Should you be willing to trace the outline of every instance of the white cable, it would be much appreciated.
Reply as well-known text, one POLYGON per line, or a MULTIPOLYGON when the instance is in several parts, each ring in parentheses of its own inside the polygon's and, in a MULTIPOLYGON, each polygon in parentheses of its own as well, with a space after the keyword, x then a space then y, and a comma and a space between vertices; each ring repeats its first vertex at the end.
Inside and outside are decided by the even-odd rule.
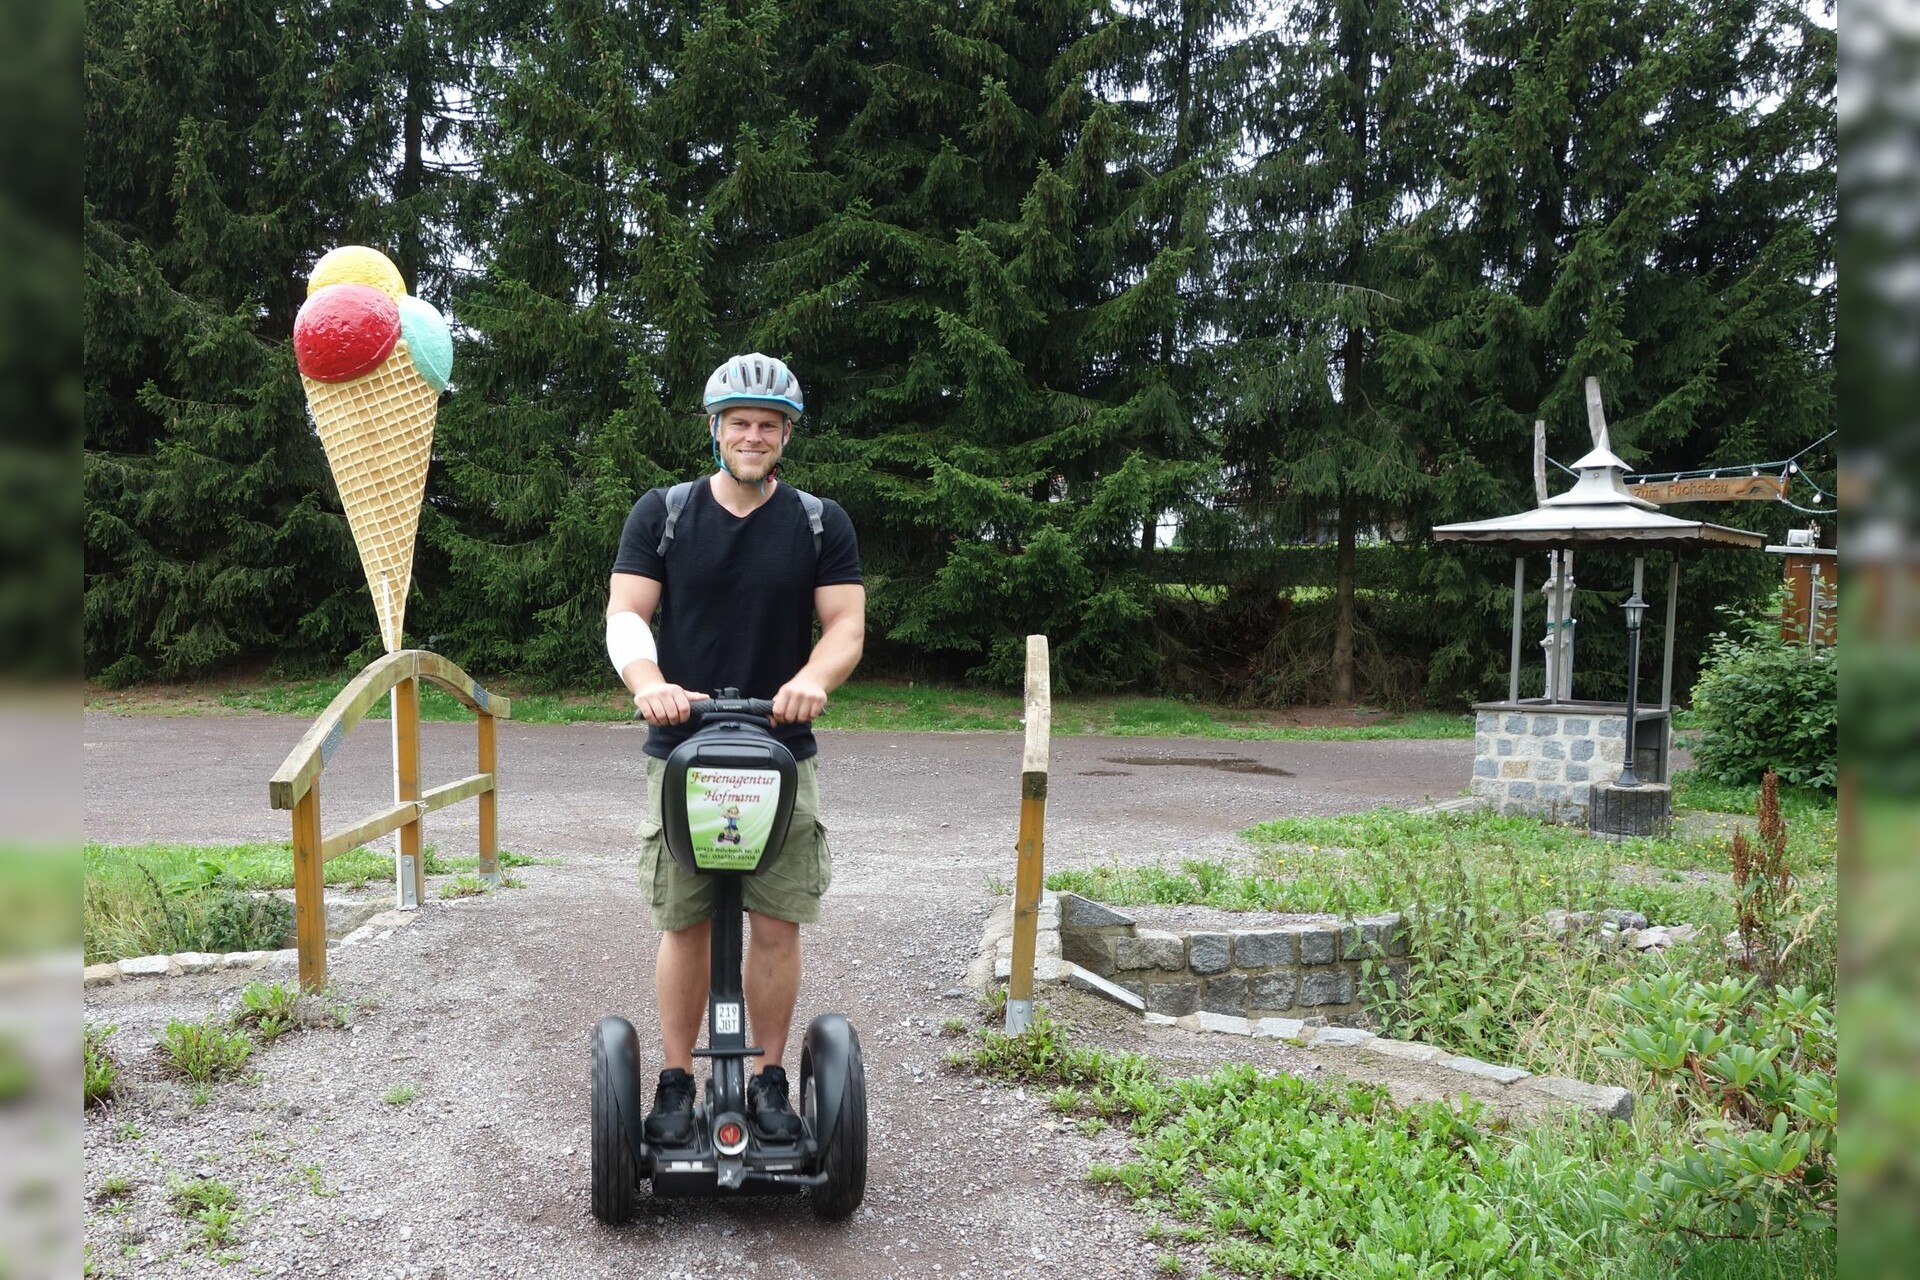
POLYGON ((608 616, 606 628, 606 644, 609 657, 616 671, 624 677, 625 668, 638 660, 657 661, 657 649, 654 637, 648 625, 638 614, 631 611, 624 611, 608 616))

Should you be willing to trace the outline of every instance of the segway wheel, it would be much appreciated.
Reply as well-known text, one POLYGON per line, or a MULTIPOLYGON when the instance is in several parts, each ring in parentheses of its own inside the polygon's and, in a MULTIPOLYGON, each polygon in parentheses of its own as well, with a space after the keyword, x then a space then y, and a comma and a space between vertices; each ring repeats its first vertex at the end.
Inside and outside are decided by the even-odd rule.
MULTIPOLYGON (((604 1029, 594 1039, 592 1068, 591 1208, 595 1218, 610 1225, 619 1225, 631 1219, 636 1207, 636 1173, 627 1125, 630 1120, 622 1114, 620 1099, 623 1092, 631 1099, 637 1092, 637 1088, 618 1089, 615 1076, 616 1066, 604 1029)), ((635 1114, 630 1123, 640 1123, 642 1118, 635 1114)))
MULTIPOLYGON (((862 1203, 866 1184, 868 1123, 864 1063, 857 1035, 847 1026, 848 1043, 844 1061, 845 1075, 837 1117, 831 1133, 817 1135, 821 1144, 821 1168, 826 1182, 812 1189, 811 1202, 816 1217, 826 1221, 840 1221, 849 1217, 862 1203)), ((818 1082, 813 1077, 813 1064, 803 1052, 802 1089, 806 1114, 812 1120, 818 1082)))

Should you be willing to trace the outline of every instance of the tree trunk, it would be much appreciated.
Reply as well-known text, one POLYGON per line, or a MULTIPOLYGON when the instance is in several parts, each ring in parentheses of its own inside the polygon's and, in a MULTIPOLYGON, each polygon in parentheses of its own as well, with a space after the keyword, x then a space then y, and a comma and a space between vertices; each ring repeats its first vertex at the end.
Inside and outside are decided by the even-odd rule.
MULTIPOLYGON (((1365 209, 1370 195, 1366 179, 1370 140, 1371 58, 1366 27, 1371 18, 1371 8, 1342 15, 1341 30, 1347 79, 1346 113, 1348 130, 1355 142, 1357 158, 1345 184, 1349 210, 1355 211, 1342 271, 1342 279, 1355 284, 1365 279, 1366 231, 1358 211, 1365 209)), ((1343 463, 1338 496, 1336 572, 1336 610, 1331 697, 1335 706, 1351 706, 1354 700, 1355 548, 1359 500, 1345 472, 1352 462, 1343 463)), ((1357 438, 1365 381, 1366 339, 1363 320, 1348 319, 1342 355, 1341 407, 1350 439, 1357 438)))
POLYGON ((1332 703, 1338 706, 1351 706, 1354 700, 1355 582, 1355 572, 1358 501, 1351 492, 1343 487, 1339 500, 1336 563, 1336 620, 1333 653, 1332 703))

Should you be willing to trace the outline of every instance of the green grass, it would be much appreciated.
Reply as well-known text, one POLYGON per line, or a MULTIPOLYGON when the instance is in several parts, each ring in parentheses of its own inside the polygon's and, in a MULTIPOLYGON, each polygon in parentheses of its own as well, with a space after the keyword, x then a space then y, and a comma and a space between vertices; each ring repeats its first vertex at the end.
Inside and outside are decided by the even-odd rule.
MULTIPOLYGON (((1322 726, 1280 723, 1274 715, 1251 710, 1204 706, 1169 698, 1101 695, 1055 698, 1053 705, 1053 732, 1063 735, 1173 736, 1244 740, 1322 740, 1472 737, 1473 717, 1460 713, 1424 712, 1396 715, 1358 710, 1359 724, 1322 726)), ((854 681, 837 690, 817 724, 820 728, 877 731, 1021 731, 1024 708, 1020 694, 996 689, 955 688, 910 682, 854 681)), ((616 688, 554 692, 515 692, 508 686, 516 722, 540 724, 631 720, 631 700, 616 688)), ((292 682, 251 684, 212 695, 212 705, 224 710, 318 717, 350 677, 342 676, 292 682)), ((205 708, 164 698, 165 688, 144 692, 138 688, 90 696, 88 706, 120 713, 192 714, 205 708)), ((429 684, 420 696, 423 721, 470 721, 474 715, 450 695, 429 684)), ((385 719, 384 700, 368 718, 385 719)))
MULTIPOLYGON (((287 842, 228 845, 156 844, 121 846, 88 843, 82 855, 82 936, 86 963, 183 950, 271 949, 282 945, 280 931, 271 929, 270 913, 262 912, 260 924, 268 932, 241 945, 231 936, 208 936, 210 904, 227 894, 225 919, 235 916, 233 895, 293 887, 292 848, 287 842), (221 891, 210 899, 205 891, 212 885, 221 891)), ((328 860, 322 874, 329 886, 357 888, 394 879, 394 859, 387 849, 363 846, 328 860)), ((430 844, 424 852, 429 875, 473 873, 478 868, 478 857, 443 857, 430 844)), ((521 868, 543 860, 502 849, 497 856, 502 868, 521 868)))
MULTIPOLYGON (((1718 938, 1734 927, 1735 908, 1727 838, 1710 834, 1610 843, 1530 818, 1475 812, 1428 814, 1384 808, 1354 816, 1277 820, 1242 833, 1256 851, 1240 860, 1200 859, 1144 867, 1113 864, 1054 872, 1047 887, 1117 904, 1200 904, 1224 910, 1370 915, 1393 910, 1404 914, 1410 953, 1403 968, 1375 956, 1365 993, 1370 1013, 1391 1033, 1534 1071, 1625 1084, 1638 1074, 1630 1065, 1601 1056, 1623 1018, 1608 996, 1633 975, 1677 966, 1710 976, 1729 967, 1718 938), (1549 936, 1541 917, 1555 908, 1573 911, 1619 908, 1640 911, 1656 924, 1695 926, 1696 939, 1659 954, 1615 954, 1581 939, 1549 936)), ((1826 992, 1834 987, 1833 907, 1837 897, 1837 829, 1831 804, 1788 817, 1789 859, 1798 885, 1807 941, 1794 954, 1794 979, 1826 992)))
POLYGON ((0 833, 0 961, 22 956, 38 956, 71 947, 80 930, 77 906, 80 887, 80 863, 72 847, 43 847, 12 843, 12 837, 0 833))
MULTIPOLYGON (((291 907, 247 896, 260 891, 292 887, 292 846, 274 843, 215 846, 171 844, 116 846, 89 843, 82 848, 82 940, 86 963, 183 950, 221 951, 277 948, 291 922, 291 907)), ((364 847, 328 861, 323 872, 328 884, 359 885, 393 876, 391 856, 364 847)))
POLYGON ((394 1107, 404 1107, 413 1101, 417 1096, 417 1087, 411 1084, 402 1084, 391 1087, 383 1096, 382 1101, 387 1105, 394 1107))
POLYGON ((1657 1241, 1621 1209, 1620 1193, 1640 1167, 1675 1140, 1656 1125, 1567 1120, 1510 1130, 1486 1122, 1479 1110, 1435 1103, 1398 1107, 1382 1088, 1271 1075, 1240 1062, 1195 1079, 1170 1079, 1143 1057, 1073 1046, 1062 1027, 1042 1011, 1027 1034, 1010 1038, 989 1030, 948 1062, 954 1068, 1022 1085, 1091 1120, 1110 1121, 1129 1136, 1129 1158, 1088 1168, 1089 1180, 1116 1188, 1150 1217, 1146 1238, 1197 1245, 1219 1273, 1250 1276, 1517 1277, 1609 1276, 1648 1280, 1673 1276, 1780 1278, 1834 1274, 1831 1237, 1769 1242, 1696 1240, 1682 1234, 1657 1241))
MULTIPOLYGON (((1674 777, 1674 804, 1677 811, 1687 810, 1748 815, 1754 815, 1760 791, 1759 783, 1732 785, 1719 782, 1687 769, 1674 777)), ((1783 784, 1778 788, 1782 813, 1791 823, 1832 822, 1836 815, 1835 797, 1814 789, 1783 784)))
MULTIPOLYGON (((1422 711, 1398 717, 1359 712, 1368 723, 1349 726, 1276 725, 1272 716, 1260 712, 1200 705, 1169 698, 1119 695, 1055 698, 1052 707, 1052 732, 1063 735, 1199 737, 1228 740, 1332 740, 1402 738, 1469 738, 1474 735, 1471 716, 1422 711)), ((852 682, 835 692, 826 711, 816 722, 817 727, 881 731, 1021 731, 1025 705, 1018 695, 988 690, 963 690, 914 684, 852 682)))
MULTIPOLYGON (((83 869, 88 881, 139 879, 143 867, 164 885, 200 874, 202 864, 213 863, 242 890, 290 889, 293 884, 292 846, 288 841, 226 845, 167 844, 113 845, 86 843, 83 852, 83 869)), ((389 851, 364 846, 327 861, 323 875, 328 885, 349 885, 393 879, 393 858, 389 851)))

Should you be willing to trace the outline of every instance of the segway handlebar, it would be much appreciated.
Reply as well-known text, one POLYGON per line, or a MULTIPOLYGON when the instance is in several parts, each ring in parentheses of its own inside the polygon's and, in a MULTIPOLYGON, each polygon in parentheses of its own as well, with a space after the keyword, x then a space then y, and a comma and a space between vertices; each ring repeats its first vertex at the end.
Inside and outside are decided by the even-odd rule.
MULTIPOLYGON (((743 715, 770 720, 773 712, 773 702, 768 699, 723 697, 689 700, 689 722, 696 724, 708 716, 731 715, 743 715)), ((632 718, 637 721, 644 721, 644 715, 636 710, 632 718)))

